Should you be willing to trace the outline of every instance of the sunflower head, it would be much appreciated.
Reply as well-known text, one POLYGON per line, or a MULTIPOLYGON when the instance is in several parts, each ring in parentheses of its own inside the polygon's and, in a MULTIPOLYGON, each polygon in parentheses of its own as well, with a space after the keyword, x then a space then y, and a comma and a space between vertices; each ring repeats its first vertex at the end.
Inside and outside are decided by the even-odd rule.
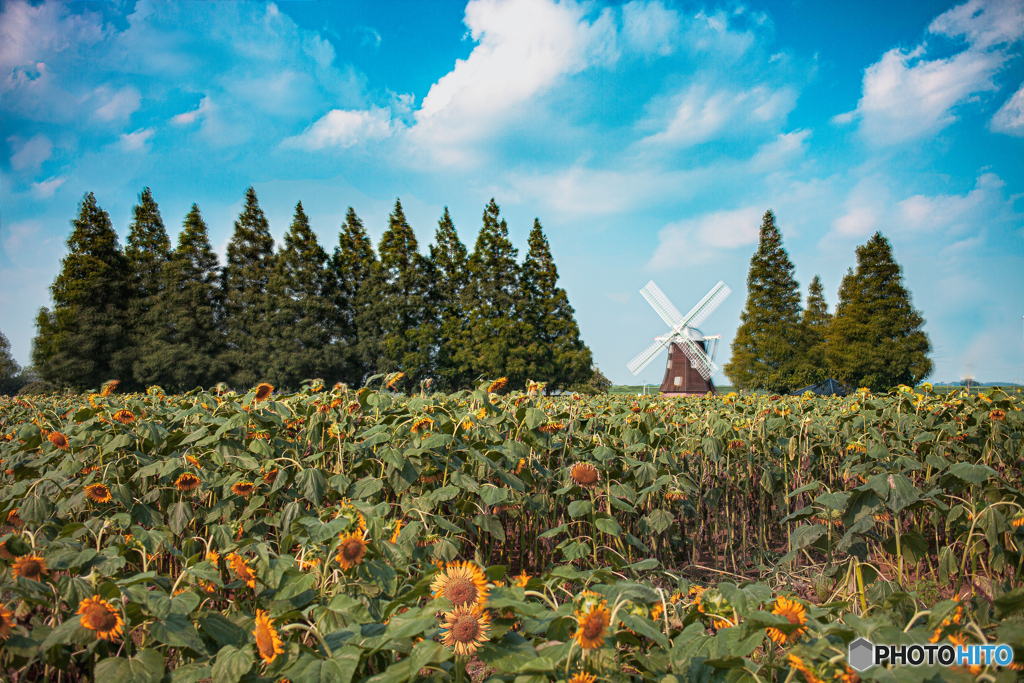
POLYGON ((989 418, 993 421, 1000 422, 1004 420, 1006 416, 1005 411, 996 409, 989 412, 989 418))
POLYGON ((227 557, 229 564, 237 579, 245 582, 249 588, 255 588, 255 574, 249 566, 248 562, 245 558, 234 553, 230 553, 227 557))
POLYGON ((498 392, 505 388, 508 382, 507 377, 502 377, 495 380, 488 386, 487 391, 488 394, 498 392))
POLYGON ((391 375, 386 378, 385 383, 385 387, 388 389, 392 389, 400 381, 404 378, 405 374, 404 372, 399 372, 391 375))
POLYGON ((66 436, 59 432, 52 432, 47 436, 47 440, 56 447, 60 449, 67 449, 69 444, 66 436))
POLYGON ((277 656, 284 653, 283 644, 277 631, 274 627, 272 621, 264 610, 256 610, 255 627, 253 633, 260 656, 266 664, 272 663, 277 656))
POLYGON ((251 482, 245 481, 241 481, 232 485, 231 490, 233 494, 241 496, 249 496, 256 486, 251 482))
POLYGON ((787 636, 781 631, 773 627, 767 628, 767 635, 777 644, 782 645, 789 641, 795 641, 807 630, 803 627, 807 622, 806 607, 795 600, 780 596, 777 600, 772 613, 783 616, 792 624, 802 626, 787 636))
POLYGON ((542 433, 551 434, 558 432, 564 429, 565 427, 564 423, 557 421, 553 421, 539 427, 539 429, 542 433))
POLYGON ((479 604, 466 604, 454 608, 451 612, 444 613, 444 620, 442 624, 442 645, 452 648, 455 654, 461 656, 470 656, 474 654, 479 646, 487 642, 490 636, 490 617, 479 604))
POLYGON ((531 578, 529 574, 524 571, 522 573, 514 578, 512 585, 515 586, 525 588, 531 578))
POLYGON ((187 472, 180 475, 175 481, 175 485, 179 491, 186 492, 190 492, 199 488, 201 484, 200 478, 197 475, 187 472))
POLYGON ((570 475, 575 483, 585 488, 595 488, 600 481, 600 474, 596 467, 588 463, 575 463, 570 470, 570 475))
POLYGON ((113 416, 114 420, 126 425, 134 423, 136 419, 134 415, 130 410, 122 409, 116 412, 113 416))
POLYGON ((349 520, 351 526, 353 526, 361 533, 366 531, 367 527, 366 521, 364 515, 353 505, 347 501, 343 501, 335 514, 335 518, 344 517, 349 520))
POLYGON ((49 573, 45 559, 39 556, 32 554, 24 555, 16 559, 12 570, 15 576, 37 581, 41 581, 43 577, 49 573))
POLYGON ((264 473, 263 478, 265 484, 269 485, 273 485, 277 478, 279 472, 277 468, 274 468, 269 471, 264 473))
POLYGON ((1012 527, 1017 528, 1024 526, 1024 510, 1014 515, 1011 521, 1012 527))
POLYGON ((5 607, 0 606, 0 641, 6 640, 11 633, 12 629, 15 624, 13 613, 5 607))
POLYGON ((98 597, 92 597, 82 600, 76 613, 79 617, 81 626, 90 630, 96 631, 97 637, 106 640, 111 640, 121 635, 124 623, 118 610, 108 602, 98 597))
POLYGON ((85 496, 91 501, 98 504, 104 504, 108 503, 112 500, 112 496, 110 490, 105 484, 99 483, 94 483, 85 487, 85 496))
POLYGON ((473 562, 464 561, 450 563, 442 571, 437 574, 431 584, 434 599, 442 597, 448 599, 453 606, 474 605, 485 606, 489 593, 486 577, 481 568, 473 562))
POLYGON ((579 627, 574 637, 578 645, 586 651, 602 647, 604 643, 604 634, 610 623, 611 615, 604 600, 590 605, 584 612, 577 611, 575 615, 579 627))
POLYGON ((596 683, 597 680, 596 675, 582 672, 577 672, 570 677, 567 681, 567 683, 596 683))
POLYGON ((414 422, 411 429, 413 433, 427 432, 434 426, 434 422, 431 418, 423 417, 414 422))
POLYGON ((110 380, 103 384, 101 390, 100 396, 105 397, 109 396, 113 394, 120 382, 119 380, 110 380))
POLYGON ((344 571, 361 563, 366 553, 367 547, 362 532, 357 530, 340 536, 340 541, 338 547, 338 553, 335 559, 341 566, 344 571))
POLYGON ((403 526, 402 519, 397 519, 394 530, 389 540, 392 544, 397 544, 399 539, 402 527, 403 526))
POLYGON ((256 387, 255 400, 257 402, 265 400, 271 395, 274 390, 274 387, 268 383, 261 383, 256 387))

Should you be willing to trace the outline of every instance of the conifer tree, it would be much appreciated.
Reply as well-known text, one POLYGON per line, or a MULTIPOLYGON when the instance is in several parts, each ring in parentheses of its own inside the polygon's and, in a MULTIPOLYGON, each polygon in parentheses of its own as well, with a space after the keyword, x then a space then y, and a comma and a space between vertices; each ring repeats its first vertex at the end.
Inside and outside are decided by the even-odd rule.
POLYGON ((746 389, 761 389, 778 393, 786 393, 794 388, 796 380, 794 376, 800 345, 800 297, 798 285, 793 276, 794 268, 782 244, 782 236, 775 224, 775 216, 769 209, 764 215, 759 237, 758 249, 752 257, 747 281, 748 297, 732 347, 732 358, 723 369, 735 386, 746 389))
POLYGON ((254 187, 249 187, 246 193, 245 206, 235 224, 235 230, 227 249, 227 262, 222 272, 227 350, 226 357, 230 370, 230 384, 240 391, 247 390, 266 377, 269 370, 273 336, 270 298, 268 294, 269 279, 275 265, 274 241, 270 233, 269 224, 259 204, 254 187))
POLYGON ((827 310, 827 305, 823 296, 823 288, 819 277, 815 275, 809 286, 808 295, 801 322, 801 351, 798 365, 794 379, 794 388, 812 385, 825 380, 829 375, 825 357, 825 337, 832 317, 827 310))
POLYGON ((208 230, 197 205, 193 204, 185 219, 176 247, 163 271, 163 287, 151 311, 154 332, 139 350, 139 359, 136 366, 140 374, 169 391, 188 391, 198 386, 209 387, 227 379, 227 368, 223 357, 225 345, 218 259, 209 241, 208 230))
POLYGON ((21 371, 20 365, 16 361, 11 353, 9 339, 0 331, 0 394, 12 394, 16 392, 18 388, 15 388, 16 380, 21 371))
POLYGON ((927 356, 931 344, 922 329, 924 321, 919 311, 913 309, 910 294, 903 285, 901 267, 894 261, 890 243, 879 231, 867 242, 855 250, 857 263, 856 271, 849 270, 841 284, 835 316, 827 332, 825 350, 827 361, 838 379, 848 384, 867 387, 874 391, 884 391, 899 384, 913 385, 928 377, 933 364, 927 356))
POLYGON ((528 241, 529 251, 522 266, 521 286, 524 318, 532 329, 537 350, 528 372, 531 379, 546 382, 548 391, 567 388, 574 385, 588 382, 595 376, 590 349, 581 340, 573 309, 564 290, 557 286, 558 273, 539 219, 535 219, 528 241))
POLYGON ((284 239, 284 245, 277 256, 275 272, 269 283, 269 289, 274 306, 274 348, 268 380, 276 386, 298 389, 304 379, 321 378, 333 383, 339 376, 338 346, 333 343, 337 325, 332 298, 334 294, 333 272, 328 268, 329 257, 320 245, 300 202, 296 206, 292 224, 284 239))
POLYGON ((128 343, 117 358, 116 365, 123 382, 123 390, 138 390, 157 382, 155 376, 147 374, 151 366, 147 363, 145 371, 139 363, 141 349, 149 345, 150 338, 159 334, 160 319, 151 315, 164 286, 164 269, 170 257, 171 245, 157 204, 153 198, 150 188, 146 187, 139 196, 139 200, 133 210, 133 217, 125 249, 131 271, 128 303, 127 301, 128 343))
POLYGON ((131 272, 126 258, 119 248, 118 239, 107 213, 97 205, 93 192, 83 198, 68 241, 69 253, 62 261, 61 271, 51 287, 53 309, 42 308, 37 317, 37 335, 33 341, 32 359, 42 378, 54 384, 81 390, 98 387, 105 381, 118 378, 111 364, 126 345, 125 309, 131 272))
POLYGON ((463 343, 455 350, 454 359, 460 371, 474 377, 481 376, 489 378, 507 377, 511 388, 523 388, 527 381, 532 358, 538 355, 532 327, 523 318, 523 304, 519 282, 520 268, 516 260, 518 253, 509 240, 507 224, 500 216, 500 210, 492 197, 483 214, 483 224, 467 266, 469 279, 464 295, 463 307, 467 327, 463 343))
POLYGON ((371 346, 372 334, 368 331, 361 335, 357 324, 361 320, 373 326, 372 310, 360 315, 361 306, 372 309, 372 297, 368 291, 360 296, 375 270, 376 257, 372 243, 353 208, 349 207, 331 263, 334 283, 334 300, 337 330, 335 335, 337 350, 342 367, 340 374, 342 381, 354 387, 360 387, 365 379, 372 374, 373 369, 365 359, 372 357, 372 350, 361 347, 361 339, 371 346))
POLYGON ((454 352, 465 334, 466 329, 462 306, 462 297, 468 281, 467 259, 467 249, 458 236, 447 207, 439 221, 435 236, 435 243, 430 246, 430 259, 435 276, 435 299, 437 303, 437 322, 435 372, 438 378, 436 389, 449 392, 470 387, 473 377, 461 371, 454 358, 454 352))

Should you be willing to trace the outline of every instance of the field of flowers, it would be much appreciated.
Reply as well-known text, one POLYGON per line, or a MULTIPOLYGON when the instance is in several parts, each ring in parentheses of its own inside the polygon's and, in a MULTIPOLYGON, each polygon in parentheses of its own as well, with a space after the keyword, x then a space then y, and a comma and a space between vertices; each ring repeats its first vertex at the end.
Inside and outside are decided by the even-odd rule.
POLYGON ((1024 666, 1024 587, 1023 396, 994 390, 984 395, 932 394, 930 386, 839 398, 730 395, 685 399, 625 396, 544 396, 540 385, 509 394, 500 380, 455 395, 395 393, 390 375, 356 391, 312 381, 291 395, 264 384, 243 395, 221 389, 170 396, 154 386, 145 394, 119 395, 110 383, 98 394, 0 399, 0 676, 13 681, 329 682, 472 681, 639 681, 699 682, 1014 681, 1024 666), (847 644, 861 635, 877 643, 1009 643, 1015 651, 1013 666, 877 668, 858 675, 846 663, 847 644))

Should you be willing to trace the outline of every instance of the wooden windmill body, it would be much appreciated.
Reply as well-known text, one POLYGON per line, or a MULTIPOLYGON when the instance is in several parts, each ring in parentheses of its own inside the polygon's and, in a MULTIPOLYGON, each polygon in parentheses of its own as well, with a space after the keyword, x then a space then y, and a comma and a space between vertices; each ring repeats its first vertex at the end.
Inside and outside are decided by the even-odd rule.
MULTIPOLYGON (((698 396, 717 392, 712 379, 703 377, 690 361, 680 344, 673 342, 669 347, 668 359, 665 372, 660 390, 663 395, 671 397, 678 396, 698 396)), ((707 341, 702 338, 698 340, 694 339, 694 343, 700 350, 709 355, 707 349, 707 341)))

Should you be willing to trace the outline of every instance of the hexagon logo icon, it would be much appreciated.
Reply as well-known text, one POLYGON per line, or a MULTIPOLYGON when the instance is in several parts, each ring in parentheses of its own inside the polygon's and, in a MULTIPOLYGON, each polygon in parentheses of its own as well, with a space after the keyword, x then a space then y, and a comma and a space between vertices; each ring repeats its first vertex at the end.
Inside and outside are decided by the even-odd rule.
POLYGON ((863 671, 870 667, 874 664, 873 652, 874 648, 873 644, 864 638, 858 638, 849 644, 848 661, 851 667, 857 671, 863 671))

